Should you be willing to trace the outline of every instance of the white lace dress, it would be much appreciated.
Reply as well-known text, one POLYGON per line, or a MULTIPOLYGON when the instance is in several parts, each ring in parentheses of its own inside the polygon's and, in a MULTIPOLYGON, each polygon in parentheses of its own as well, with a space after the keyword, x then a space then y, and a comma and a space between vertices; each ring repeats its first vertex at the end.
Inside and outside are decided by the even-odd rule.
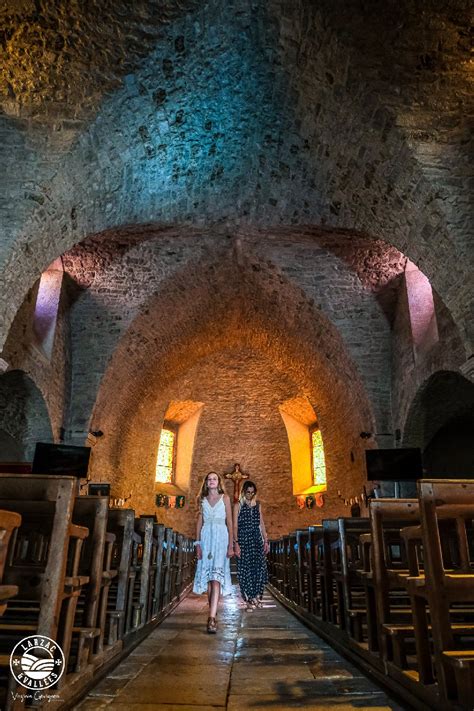
POLYGON ((208 582, 212 580, 218 581, 221 585, 221 595, 229 595, 232 591, 230 572, 230 560, 227 556, 229 540, 228 530, 226 524, 226 513, 223 495, 220 500, 212 507, 205 497, 202 501, 202 509, 203 523, 200 537, 201 543, 202 559, 198 560, 194 580, 193 592, 199 594, 207 592, 208 582))

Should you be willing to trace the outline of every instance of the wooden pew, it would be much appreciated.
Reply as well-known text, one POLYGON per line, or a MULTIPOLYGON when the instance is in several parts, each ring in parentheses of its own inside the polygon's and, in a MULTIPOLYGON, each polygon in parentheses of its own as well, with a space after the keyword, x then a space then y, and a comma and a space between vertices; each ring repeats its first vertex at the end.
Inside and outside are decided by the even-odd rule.
POLYGON ((156 523, 154 526, 154 538, 156 542, 155 560, 154 565, 153 588, 151 600, 152 602, 152 619, 157 618, 162 611, 163 599, 162 593, 165 558, 165 549, 164 545, 166 528, 163 524, 156 523))
POLYGON ((167 610, 171 603, 171 584, 172 576, 171 565, 173 549, 172 549, 174 538, 174 531, 170 528, 166 528, 163 544, 163 567, 162 576, 161 599, 161 608, 164 613, 167 610))
POLYGON ((0 510, 0 616, 2 616, 6 609, 8 600, 16 595, 18 591, 18 587, 14 585, 3 585, 3 579, 4 571, 6 563, 9 546, 12 536, 21 523, 21 516, 15 512, 0 510))
POLYGON ((370 532, 370 523, 368 518, 338 518, 339 544, 338 568, 333 567, 333 576, 340 591, 341 598, 338 603, 341 610, 340 617, 344 619, 344 627, 348 635, 361 644, 364 640, 364 631, 367 627, 367 602, 364 589, 357 571, 364 569, 361 536, 370 532))
MULTIPOLYGON (((369 508, 372 546, 371 553, 377 622, 379 633, 379 645, 384 661, 392 661, 402 670, 408 669, 407 660, 407 641, 427 631, 424 611, 411 606, 406 581, 411 573, 405 540, 401 531, 420 522, 418 503, 416 499, 372 499, 369 508)), ((418 659, 421 676, 428 682, 430 663, 421 653, 418 659)), ((425 639, 428 645, 427 633, 425 639)))
POLYGON ((313 594, 312 587, 312 582, 310 572, 310 560, 309 533, 309 529, 297 529, 296 534, 297 572, 298 587, 297 594, 297 604, 304 609, 308 609, 310 600, 313 594))
POLYGON ((134 544, 132 554, 132 565, 134 572, 133 585, 131 591, 131 598, 128 612, 129 616, 127 622, 127 632, 137 630, 145 625, 147 613, 150 565, 154 522, 152 517, 135 519, 135 529, 134 544))
POLYGON ((112 645, 125 636, 127 620, 131 615, 134 581, 136 573, 135 569, 132 565, 132 559, 134 544, 137 549, 140 537, 135 534, 134 527, 135 515, 132 509, 109 509, 107 529, 115 538, 112 550, 111 561, 111 568, 117 570, 117 575, 112 580, 107 600, 107 606, 105 640, 108 645, 112 645))
POLYGON ((436 673, 441 693, 447 702, 456 698, 463 708, 472 708, 474 693, 474 624, 469 635, 467 622, 474 622, 474 615, 467 616, 465 634, 460 634, 453 623, 452 614, 453 606, 474 605, 474 546, 473 542, 474 500, 474 482, 459 480, 423 480, 418 483, 418 489, 421 517, 427 596, 430 612, 436 673), (443 523, 446 519, 452 521, 451 533, 456 543, 455 555, 450 558, 443 546, 443 523))
MULTIPOLYGON (((9 655, 14 645, 24 637, 35 632, 55 640, 61 646, 67 665, 70 651, 76 604, 82 589, 89 579, 78 572, 82 544, 88 535, 88 529, 72 524, 72 514, 77 488, 77 479, 70 477, 44 476, 0 473, 0 508, 9 510, 21 515, 21 524, 18 530, 4 570, 4 583, 18 587, 18 594, 13 605, 9 605, 0 623, 0 663, 3 670, 8 669, 9 655)), ((64 676, 61 680, 62 687, 67 682, 64 676)))
POLYGON ((156 574, 158 562, 158 540, 157 535, 158 531, 156 527, 158 524, 155 516, 140 515, 140 520, 146 520, 151 521, 150 548, 149 554, 147 588, 143 611, 143 623, 145 624, 153 619, 154 603, 156 596, 155 586, 156 580, 156 574))
POLYGON ((182 591, 184 569, 183 566, 185 559, 185 537, 181 533, 176 533, 175 540, 175 555, 174 564, 176 572, 175 576, 174 591, 173 597, 175 600, 179 599, 182 591))
POLYGON ((80 672, 89 661, 100 665, 104 647, 104 638, 109 587, 117 572, 111 569, 112 548, 115 540, 115 535, 107 532, 109 509, 109 498, 102 496, 79 496, 75 501, 73 513, 74 522, 88 529, 89 535, 84 544, 81 554, 79 572, 89 577, 89 582, 84 588, 77 605, 74 626, 77 639, 74 645, 75 658, 73 671, 80 672))
POLYGON ((283 595, 285 570, 285 548, 284 539, 282 538, 270 541, 270 555, 269 557, 271 561, 269 573, 272 577, 272 583, 279 592, 283 595))
POLYGON ((325 597, 321 577, 321 572, 324 559, 323 556, 323 526, 320 524, 308 527, 308 544, 309 548, 308 565, 309 584, 308 589, 309 596, 308 607, 308 611, 321 620, 323 616, 324 600, 325 597))
POLYGON ((183 548, 184 553, 182 567, 183 565, 183 572, 181 582, 181 586, 180 595, 192 582, 194 575, 194 547, 192 539, 184 535, 183 548))
POLYGON ((336 583, 332 574, 332 570, 333 556, 338 555, 339 539, 339 525, 337 520, 326 519, 322 521, 323 529, 322 563, 320 571, 322 589, 324 597, 323 614, 323 621, 331 623, 340 626, 344 626, 343 617, 339 615, 340 611, 337 602, 342 596, 337 589, 336 583))

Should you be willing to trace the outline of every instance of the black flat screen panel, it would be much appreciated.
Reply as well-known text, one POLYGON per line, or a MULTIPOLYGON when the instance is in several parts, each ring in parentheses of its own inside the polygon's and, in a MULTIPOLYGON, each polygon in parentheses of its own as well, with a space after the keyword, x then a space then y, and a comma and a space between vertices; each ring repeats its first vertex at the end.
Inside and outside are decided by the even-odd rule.
POLYGON ((82 478, 87 478, 88 468, 91 448, 87 447, 46 443, 37 443, 33 460, 32 471, 35 474, 67 475, 82 478))
POLYGON ((398 449, 378 449, 366 450, 366 459, 367 477, 369 481, 411 481, 423 478, 421 451, 419 448, 402 448, 398 449))

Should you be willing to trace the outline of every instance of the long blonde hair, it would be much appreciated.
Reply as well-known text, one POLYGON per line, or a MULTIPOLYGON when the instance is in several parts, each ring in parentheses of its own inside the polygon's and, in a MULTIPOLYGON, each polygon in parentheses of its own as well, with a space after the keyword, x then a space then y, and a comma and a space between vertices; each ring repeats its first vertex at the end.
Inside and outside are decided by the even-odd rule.
POLYGON ((207 484, 207 479, 210 474, 215 474, 218 478, 218 492, 221 494, 225 493, 225 490, 222 476, 218 473, 214 471, 210 471, 204 476, 197 498, 198 502, 203 501, 201 500, 208 496, 209 490, 207 484))

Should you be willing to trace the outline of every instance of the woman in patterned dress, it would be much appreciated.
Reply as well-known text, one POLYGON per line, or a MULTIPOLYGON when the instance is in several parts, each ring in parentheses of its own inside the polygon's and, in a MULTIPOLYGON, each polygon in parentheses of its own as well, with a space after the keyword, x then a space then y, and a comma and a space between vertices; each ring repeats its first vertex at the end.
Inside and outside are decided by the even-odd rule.
POLYGON ((269 550, 269 546, 260 503, 256 499, 257 487, 252 481, 246 481, 243 485, 240 499, 234 508, 234 551, 237 558, 237 564, 240 589, 248 611, 252 611, 256 607, 262 607, 261 600, 265 585, 268 581, 267 563, 265 557, 269 550))
POLYGON ((232 591, 230 572, 230 559, 233 555, 232 517, 229 497, 224 492, 224 488, 221 477, 215 472, 209 472, 203 480, 198 498, 199 508, 197 523, 197 538, 195 545, 198 560, 194 580, 193 592, 199 594, 207 592, 209 607, 209 614, 207 626, 208 633, 215 633, 217 629, 216 615, 220 594, 227 595, 232 591))

